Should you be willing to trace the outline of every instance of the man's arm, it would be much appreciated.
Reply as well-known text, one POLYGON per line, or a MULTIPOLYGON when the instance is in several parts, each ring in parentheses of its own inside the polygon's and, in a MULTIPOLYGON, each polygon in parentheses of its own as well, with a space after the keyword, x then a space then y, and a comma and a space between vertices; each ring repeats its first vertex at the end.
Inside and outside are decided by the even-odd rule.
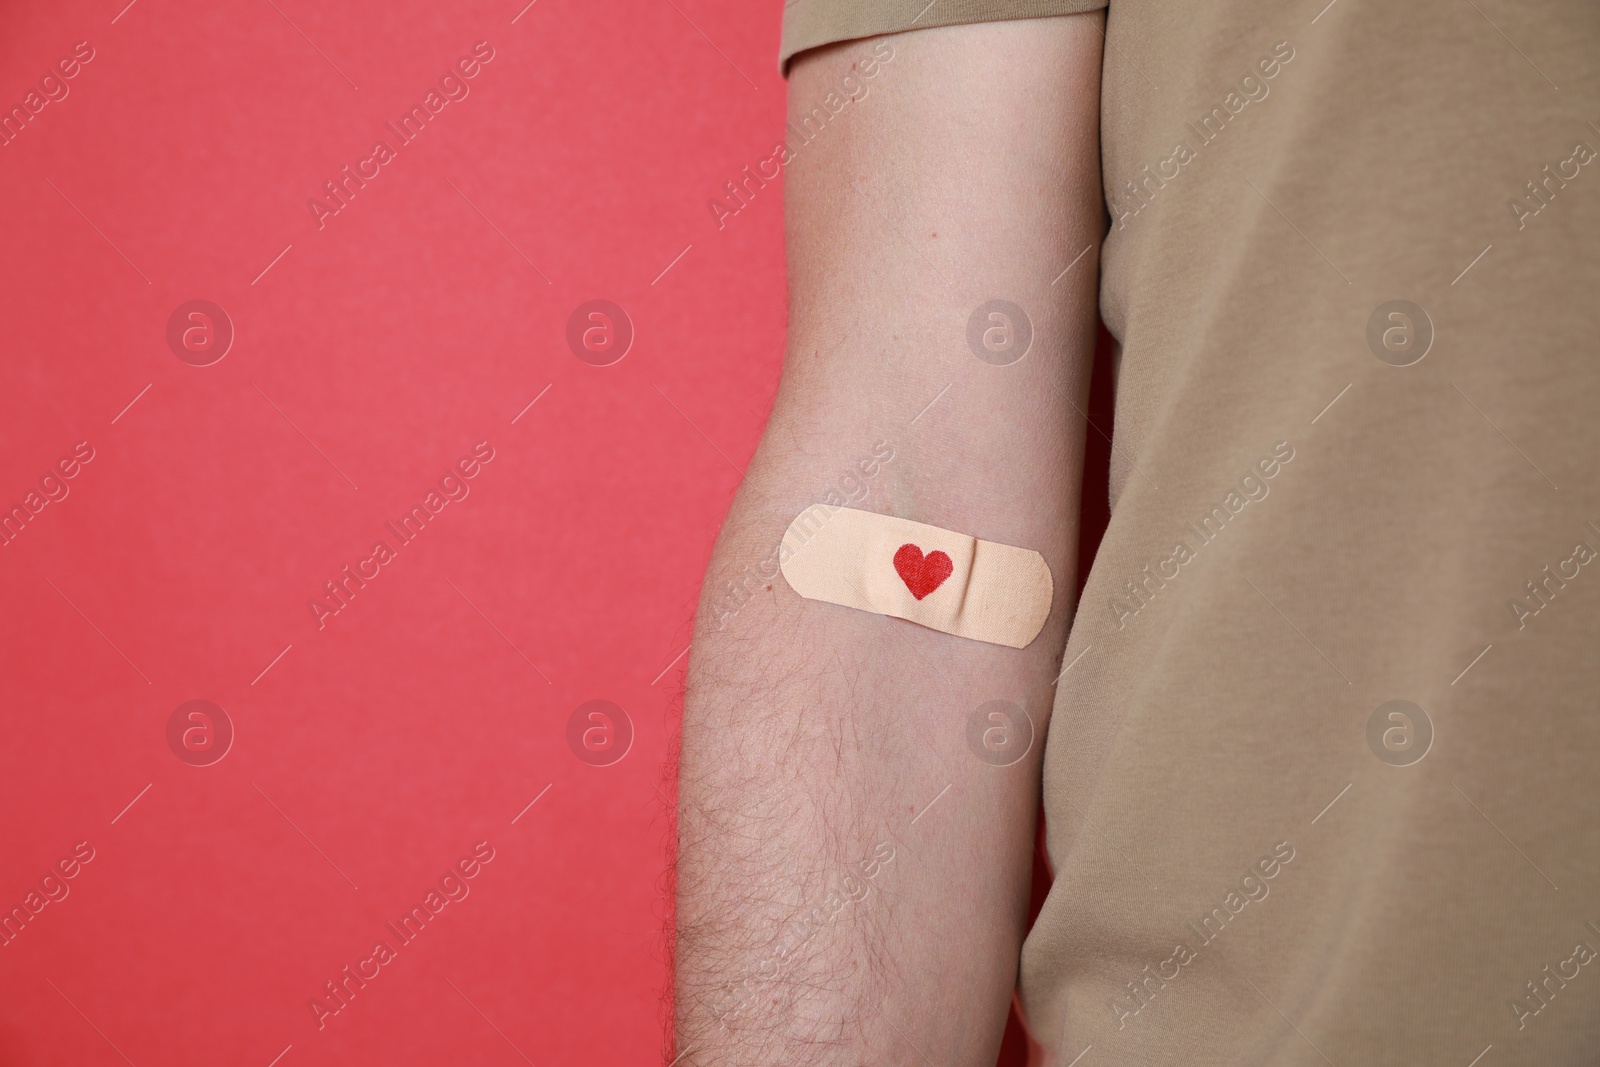
MULTIPOLYGON (((712 556, 690 658, 681 747, 676 965, 676 1041, 682 1065, 884 1063, 993 1064, 1003 1030, 1026 919, 1043 737, 1073 601, 1084 406, 1092 350, 1102 212, 1098 143, 1100 14, 949 27, 884 37, 894 54, 811 142, 794 143, 785 184, 791 315, 787 362, 772 416, 712 556), (1024 650, 958 638, 893 618, 801 598, 773 568, 787 523, 833 491, 854 506, 1041 552, 1054 576, 1054 606, 1042 633, 1024 650), (996 698, 1024 707, 1034 726, 1032 750, 1016 765, 997 767, 968 748, 968 717, 996 698), (994 298, 1020 305, 1032 322, 1031 350, 1009 367, 980 361, 966 344, 971 313, 994 298)), ((875 41, 820 48, 795 60, 788 95, 796 122, 826 101, 875 41)))

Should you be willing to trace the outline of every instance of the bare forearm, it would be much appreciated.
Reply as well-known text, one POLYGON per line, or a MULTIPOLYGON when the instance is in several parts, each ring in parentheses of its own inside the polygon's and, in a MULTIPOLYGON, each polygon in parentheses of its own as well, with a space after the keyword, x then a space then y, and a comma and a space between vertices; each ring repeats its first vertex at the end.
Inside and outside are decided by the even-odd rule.
MULTIPOLYGON (((1041 80, 1064 99, 1093 93, 1100 39, 1093 16, 923 32, 891 38, 896 58, 852 113, 799 153, 787 174, 792 322, 784 381, 768 428, 712 558, 691 655, 680 774, 677 995, 678 1042, 687 1064, 921 1062, 917 1049, 947 1063, 992 1061, 1010 994, 1025 915, 1040 749, 1070 609, 1083 426, 1078 416, 1093 332, 1093 251, 1058 285, 1051 280, 1100 234, 1094 121, 1038 100, 1041 80), (1042 634, 1021 650, 959 638, 883 616, 801 599, 775 571, 779 541, 790 519, 833 493, 854 506, 1040 551, 1055 577, 1055 602, 1042 634), (981 361, 965 344, 972 310, 996 297, 1025 309, 1033 334, 1029 354, 1008 367, 981 361), (968 748, 968 717, 992 699, 1024 708, 1035 735, 1020 762, 1000 767, 968 748)), ((790 88, 801 109, 847 74, 860 44, 802 59, 790 88)))

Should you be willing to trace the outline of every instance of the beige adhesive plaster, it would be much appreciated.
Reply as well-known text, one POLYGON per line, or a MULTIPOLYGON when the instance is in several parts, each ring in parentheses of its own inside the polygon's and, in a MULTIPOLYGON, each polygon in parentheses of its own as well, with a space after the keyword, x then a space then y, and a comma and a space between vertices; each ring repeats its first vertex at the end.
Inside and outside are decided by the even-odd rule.
POLYGON ((781 571, 792 588, 803 597, 894 617, 962 637, 1017 648, 1027 647, 1042 629, 1053 603, 1053 580, 1047 564, 1039 552, 988 541, 914 521, 847 508, 816 504, 803 511, 787 528, 780 550, 781 571), (934 553, 943 553, 949 560, 949 574, 943 578, 943 561, 934 553))

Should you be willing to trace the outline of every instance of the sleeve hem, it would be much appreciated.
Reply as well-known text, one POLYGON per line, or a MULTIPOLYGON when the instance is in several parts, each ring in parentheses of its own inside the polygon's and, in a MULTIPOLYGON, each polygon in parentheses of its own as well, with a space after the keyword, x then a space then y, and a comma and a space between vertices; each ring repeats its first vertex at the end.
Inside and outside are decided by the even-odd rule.
POLYGON ((832 43, 910 30, 982 22, 1076 14, 1105 8, 1108 0, 932 0, 877 0, 868 4, 857 0, 786 0, 779 63, 780 73, 787 78, 790 60, 802 51, 832 43))

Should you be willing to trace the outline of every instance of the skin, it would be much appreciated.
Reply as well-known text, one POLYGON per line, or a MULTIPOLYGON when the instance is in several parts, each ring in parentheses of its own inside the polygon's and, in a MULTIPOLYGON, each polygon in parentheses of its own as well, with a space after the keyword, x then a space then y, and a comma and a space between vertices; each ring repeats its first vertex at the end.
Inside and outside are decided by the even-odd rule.
POLYGON ((893 57, 813 142, 797 145, 785 178, 791 322, 784 373, 771 417, 712 555, 691 651, 681 742, 677 871, 675 1039, 679 1064, 993 1064, 1009 1009, 1026 922, 1044 733, 1071 614, 1087 385, 1096 329, 1097 253, 1104 226, 1097 137, 1102 16, 1091 14, 931 29, 813 50, 795 60, 788 92, 796 121, 838 87, 878 41, 893 45, 893 57), (868 492, 851 505, 1041 551, 1056 581, 1053 611, 1041 634, 1024 650, 970 641, 886 617, 800 598, 780 576, 747 582, 754 594, 731 611, 725 585, 772 556, 789 521, 854 471, 868 492), (965 342, 972 310, 997 297, 1025 308, 1035 331, 1027 356, 1004 368, 977 360, 965 342), (995 768, 968 749, 966 726, 974 708, 996 698, 1024 706, 1036 731, 1026 758, 995 768), (881 442, 894 452, 867 477, 859 466, 881 442))

